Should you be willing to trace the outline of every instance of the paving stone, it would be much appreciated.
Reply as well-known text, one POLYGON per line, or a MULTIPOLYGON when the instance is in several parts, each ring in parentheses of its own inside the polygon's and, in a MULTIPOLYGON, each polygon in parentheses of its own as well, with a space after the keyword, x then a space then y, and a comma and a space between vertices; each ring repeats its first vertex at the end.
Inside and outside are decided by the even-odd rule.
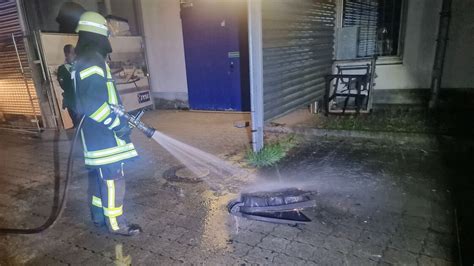
POLYGON ((114 263, 114 261, 113 259, 101 256, 93 256, 81 262, 83 266, 84 265, 110 265, 114 263))
POLYGON ((204 264, 207 265, 245 265, 245 261, 242 259, 234 257, 234 256, 227 255, 225 256, 213 256, 206 259, 204 264))
POLYGON ((165 256, 154 254, 145 254, 143 257, 141 253, 139 256, 132 256, 132 265, 182 265, 183 263, 170 258, 165 256))
POLYGON ((273 250, 279 252, 285 251, 287 247, 291 242, 291 241, 281 238, 270 235, 262 239, 261 243, 258 244, 259 247, 266 249, 273 250))
POLYGON ((331 234, 332 236, 337 237, 349 239, 349 240, 354 241, 358 240, 363 231, 358 228, 354 227, 350 227, 341 225, 337 225, 339 226, 336 226, 331 234))
POLYGON ((429 256, 435 258, 445 259, 449 259, 453 257, 454 254, 455 256, 455 251, 453 247, 451 246, 447 246, 438 244, 430 241, 426 241, 421 252, 421 253, 429 256))
POLYGON ((251 246, 246 244, 238 243, 233 243, 232 242, 230 254, 231 253, 235 256, 239 257, 243 257, 247 254, 248 254, 250 250, 254 248, 254 247, 251 246))
POLYGON ((389 213, 383 212, 385 213, 379 214, 379 215, 361 219, 361 224, 364 225, 362 229, 385 234, 393 234, 397 229, 399 227, 401 216, 393 215, 389 213))
POLYGON ((325 239, 329 236, 325 235, 319 234, 318 233, 302 231, 297 236, 296 240, 299 242, 306 243, 315 246, 319 247, 323 247, 325 239))
POLYGON ((297 238, 299 232, 302 230, 296 227, 292 227, 287 225, 279 225, 269 234, 271 235, 279 237, 289 239, 287 240, 292 240, 296 238, 297 238))
POLYGON ((286 248, 283 252, 289 256, 296 257, 306 260, 311 259, 313 254, 315 250, 315 247, 308 244, 292 241, 294 242, 289 243, 286 248))
POLYGON ((430 220, 426 218, 417 216, 403 216, 403 217, 400 222, 401 226, 413 227, 414 228, 425 229, 429 228, 430 224, 430 220))
POLYGON ((184 261, 185 256, 189 247, 183 246, 176 243, 173 243, 160 249, 159 254, 163 255, 164 256, 172 258, 179 261, 184 261))
POLYGON ((305 229, 310 232, 317 233, 315 234, 329 235, 333 230, 333 228, 326 223, 326 224, 323 223, 317 220, 315 220, 315 221, 305 226, 305 229))
POLYGON ((91 234, 85 234, 80 237, 74 240, 71 244, 75 244, 79 247, 87 250, 93 253, 99 254, 102 253, 106 252, 111 254, 115 251, 115 247, 119 242, 114 241, 114 239, 106 236, 102 236, 91 234))
POLYGON ((441 259, 429 257, 430 256, 420 255, 418 259, 418 264, 420 265, 424 265, 443 266, 452 266, 456 265, 455 263, 441 259))
POLYGON ((429 221, 431 220, 432 216, 432 209, 431 204, 428 200, 419 198, 417 199, 410 200, 410 204, 407 204, 404 208, 404 213, 409 215, 413 215, 415 217, 411 217, 410 220, 411 225, 415 227, 424 227, 429 225, 429 221))
POLYGON ((429 231, 430 230, 425 229, 421 229, 412 227, 409 227, 401 225, 401 226, 397 228, 397 230, 395 234, 398 235, 412 238, 418 240, 425 240, 429 231))
POLYGON ((403 250, 408 251, 415 254, 420 253, 421 250, 424 243, 424 241, 415 239, 410 237, 411 236, 402 236, 396 235, 390 239, 388 246, 399 250, 403 250))
POLYGON ((59 252, 55 251, 53 256, 58 257, 63 259, 65 263, 76 265, 81 265, 83 262, 96 255, 88 250, 85 250, 81 248, 74 247, 68 246, 63 246, 64 252, 59 252))
POLYGON ((250 262, 262 264, 267 264, 271 263, 274 257, 280 253, 277 252, 272 250, 264 249, 263 249, 259 247, 255 247, 249 251, 246 257, 250 262))
POLYGON ((319 265, 342 265, 346 264, 345 256, 346 255, 338 251, 333 250, 329 250, 325 248, 316 248, 313 254, 313 256, 311 260, 312 261, 319 265))
POLYGON ((378 265, 378 262, 367 258, 362 258, 355 256, 347 256, 346 259, 346 265, 360 265, 369 266, 374 265, 372 266, 378 265))
POLYGON ((456 236, 452 234, 447 233, 443 233, 431 231, 427 233, 426 238, 425 240, 431 242, 441 245, 446 246, 450 246, 457 245, 456 240, 456 236))
POLYGON ((254 246, 260 243, 266 235, 259 233, 255 233, 248 231, 240 231, 238 234, 232 235, 232 239, 238 242, 250 245, 250 246, 254 246))
POLYGON ((430 229, 436 232, 448 234, 452 234, 453 232, 453 224, 449 222, 433 220, 430 224, 430 229))
POLYGON ((355 255, 356 257, 365 259, 373 261, 379 261, 382 256, 383 253, 386 248, 386 246, 378 246, 371 243, 364 243, 356 242, 351 251, 351 253, 355 255))
POLYGON ((256 232, 264 234, 268 234, 273 232, 278 225, 274 224, 257 221, 253 221, 251 227, 249 227, 249 231, 256 232))
MULTIPOLYGON (((438 208, 437 210, 433 210, 434 215, 433 216, 431 221, 431 225, 435 224, 433 223, 435 222, 442 223, 440 224, 452 225, 454 222, 454 214, 452 210, 444 208, 438 208)), ((447 207, 443 205, 445 204, 441 204, 441 206, 445 207, 447 207)), ((449 195, 449 198, 451 198, 451 195, 449 195)), ((440 201, 443 202, 443 200, 440 201)), ((451 199, 446 199, 449 200, 451 199)))
POLYGON ((415 254, 405 251, 398 250, 390 248, 389 248, 383 253, 382 260, 385 262, 393 264, 402 265, 417 265, 417 257, 415 254))
POLYGON ((308 265, 308 262, 302 259, 290 256, 283 254, 277 254, 279 255, 275 256, 272 262, 272 264, 277 265, 308 265))
POLYGON ((361 234, 358 240, 358 242, 363 243, 370 243, 371 245, 386 246, 389 242, 389 241, 392 236, 388 234, 379 232, 364 230, 361 234))
POLYGON ((253 227, 253 221, 240 217, 235 216, 233 220, 238 226, 239 230, 247 230, 253 227))
MULTIPOLYGON (((68 263, 60 261, 57 260, 57 259, 44 255, 46 256, 39 257, 32 261, 29 261, 28 264, 31 265, 46 265, 57 266, 61 266, 68 265, 68 263)), ((90 260, 91 259, 87 260, 90 261, 90 260)))
MULTIPOLYGON (((188 249, 187 249, 185 253, 184 254, 184 263, 188 265, 191 264, 201 264, 207 260, 208 259, 209 259, 210 254, 205 253, 201 248, 197 247, 193 247, 188 249)), ((232 253, 229 253, 229 257, 231 254, 232 253)))
POLYGON ((345 254, 349 253, 352 248, 354 245, 354 241, 344 238, 329 236, 329 237, 325 239, 324 246, 325 248, 329 249, 333 249, 341 252, 345 254))
POLYGON ((141 245, 139 243, 139 246, 145 248, 143 249, 148 250, 157 253, 161 252, 164 248, 172 244, 174 242, 167 239, 159 236, 154 236, 152 237, 146 238, 141 245))

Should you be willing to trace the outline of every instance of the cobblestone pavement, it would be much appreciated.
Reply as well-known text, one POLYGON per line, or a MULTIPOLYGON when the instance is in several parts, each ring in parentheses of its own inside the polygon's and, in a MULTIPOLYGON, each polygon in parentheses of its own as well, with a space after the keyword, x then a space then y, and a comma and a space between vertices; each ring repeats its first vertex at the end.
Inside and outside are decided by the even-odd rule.
MULTIPOLYGON (((131 264, 140 265, 200 264, 211 265, 242 264, 327 265, 380 265, 395 264, 452 265, 456 257, 456 236, 454 228, 452 200, 439 152, 426 148, 352 140, 324 139, 304 140, 278 168, 262 171, 258 180, 242 180, 242 186, 254 189, 264 189, 275 183, 301 187, 317 191, 317 207, 304 211, 313 221, 306 225, 295 227, 258 222, 230 216, 226 210, 226 203, 237 195, 228 191, 214 192, 204 183, 192 184, 167 182, 162 177, 163 172, 179 163, 165 151, 135 131, 133 137, 141 157, 137 164, 128 169, 127 195, 125 208, 129 221, 143 225, 144 234, 131 238, 110 235, 102 228, 94 228, 90 221, 86 199, 86 176, 79 155, 66 209, 62 217, 54 227, 40 234, 19 236, 0 236, 0 265, 55 265, 70 264, 93 265, 131 264)), ((63 136, 59 142, 51 138, 35 139, 27 136, 1 133, 0 144, 0 227, 32 227, 41 224, 49 215, 53 193, 54 176, 64 171, 69 141, 63 136)), ((238 114, 232 115, 180 112, 151 112, 144 119, 172 136, 225 158, 231 158, 248 143, 248 129, 237 129, 232 126, 234 121, 247 118, 238 114)))

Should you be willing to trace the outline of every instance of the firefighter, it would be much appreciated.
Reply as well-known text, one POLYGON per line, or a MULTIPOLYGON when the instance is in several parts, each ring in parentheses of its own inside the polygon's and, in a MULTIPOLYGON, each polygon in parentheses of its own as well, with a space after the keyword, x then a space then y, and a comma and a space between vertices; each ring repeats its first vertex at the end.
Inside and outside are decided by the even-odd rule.
POLYGON ((75 104, 74 87, 73 82, 71 78, 71 72, 75 58, 74 46, 70 44, 66 44, 63 49, 65 57, 65 63, 60 66, 57 71, 57 76, 60 86, 63 91, 62 96, 63 94, 63 99, 62 108, 67 110, 75 128, 77 127, 78 118, 75 109, 75 104))
POLYGON ((140 226, 128 223, 124 217, 125 171, 126 163, 138 156, 134 146, 130 139, 131 129, 126 120, 115 115, 111 110, 110 105, 121 105, 121 101, 112 78, 109 66, 106 61, 107 54, 113 51, 108 39, 108 30, 105 18, 96 12, 85 12, 81 16, 76 29, 79 37, 76 47, 77 57, 73 76, 75 84, 77 105, 80 114, 84 116, 84 121, 80 132, 84 150, 85 164, 89 171, 88 201, 90 205, 92 219, 95 225, 100 226, 106 225, 110 233, 131 236, 141 232, 140 226))

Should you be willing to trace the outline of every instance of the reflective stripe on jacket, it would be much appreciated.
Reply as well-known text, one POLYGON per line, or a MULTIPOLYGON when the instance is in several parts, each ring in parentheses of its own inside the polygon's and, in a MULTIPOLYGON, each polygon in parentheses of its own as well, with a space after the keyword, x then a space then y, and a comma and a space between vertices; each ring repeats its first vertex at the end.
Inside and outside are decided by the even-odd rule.
POLYGON ((129 139, 121 139, 116 136, 115 131, 119 128, 127 125, 127 121, 115 115, 111 110, 109 104, 117 105, 122 103, 116 89, 110 72, 110 68, 101 56, 98 54, 79 58, 76 63, 74 73, 77 104, 77 108, 80 114, 85 116, 84 123, 81 132, 86 167, 97 167, 109 164, 119 163, 138 156, 134 146, 129 139))

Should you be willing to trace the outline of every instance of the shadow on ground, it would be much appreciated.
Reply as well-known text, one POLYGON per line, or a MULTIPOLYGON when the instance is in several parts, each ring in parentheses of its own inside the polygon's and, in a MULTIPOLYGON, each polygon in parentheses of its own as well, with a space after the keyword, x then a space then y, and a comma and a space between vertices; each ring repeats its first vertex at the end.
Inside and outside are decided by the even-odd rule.
POLYGON ((442 154, 447 173, 445 182, 451 186, 453 191, 453 197, 456 209, 456 222, 460 248, 459 258, 463 265, 474 265, 474 231, 474 184, 473 174, 474 160, 474 136, 472 132, 474 128, 473 120, 474 110, 470 109, 462 109, 450 108, 442 110, 434 115, 438 121, 442 121, 447 127, 449 137, 438 136, 439 148, 442 154))

